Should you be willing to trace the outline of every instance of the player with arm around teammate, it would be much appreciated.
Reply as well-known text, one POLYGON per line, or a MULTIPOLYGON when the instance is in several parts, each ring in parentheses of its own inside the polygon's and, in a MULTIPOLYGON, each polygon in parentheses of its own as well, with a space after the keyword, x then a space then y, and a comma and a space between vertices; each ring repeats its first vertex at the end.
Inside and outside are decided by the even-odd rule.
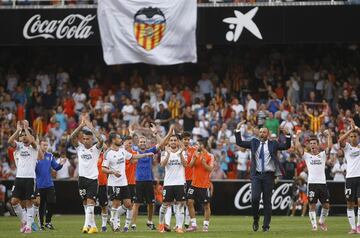
POLYGON ((111 216, 110 220, 113 231, 120 231, 118 226, 120 217, 123 214, 128 210, 132 211, 132 206, 130 192, 128 186, 127 178, 125 172, 125 168, 126 160, 135 160, 155 155, 151 152, 147 153, 134 155, 127 151, 122 145, 122 141, 119 135, 115 133, 110 133, 109 140, 111 144, 109 149, 105 152, 102 168, 103 172, 109 175, 108 180, 108 187, 110 196, 110 200, 112 201, 111 213, 110 211, 111 216))

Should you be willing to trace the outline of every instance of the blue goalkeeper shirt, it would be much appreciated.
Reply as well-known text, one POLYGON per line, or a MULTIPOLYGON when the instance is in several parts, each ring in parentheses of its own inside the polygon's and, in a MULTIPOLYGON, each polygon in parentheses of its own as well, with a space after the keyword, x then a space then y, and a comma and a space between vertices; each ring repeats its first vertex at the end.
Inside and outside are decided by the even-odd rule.
POLYGON ((54 187, 54 185, 51 174, 51 169, 58 170, 62 169, 62 165, 61 165, 57 163, 55 158, 52 153, 45 152, 43 160, 38 160, 37 163, 35 170, 36 174, 36 185, 38 189, 54 187))

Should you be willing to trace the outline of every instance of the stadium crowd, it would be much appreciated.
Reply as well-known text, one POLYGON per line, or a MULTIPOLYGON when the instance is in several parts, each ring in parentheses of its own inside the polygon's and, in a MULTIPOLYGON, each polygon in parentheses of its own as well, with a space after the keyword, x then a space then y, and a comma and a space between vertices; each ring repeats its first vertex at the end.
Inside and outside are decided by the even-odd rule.
MULTIPOLYGON (((88 113, 95 128, 106 138, 112 130, 125 137, 132 130, 147 134, 152 121, 159 126, 160 132, 164 137, 172 123, 178 132, 191 131, 193 143, 200 136, 208 139, 208 149, 215 155, 216 165, 211 177, 215 179, 249 178, 249 164, 250 152, 235 145, 234 129, 240 121, 246 119, 247 123, 242 128, 243 139, 247 140, 257 136, 259 128, 264 126, 269 129, 273 140, 284 140, 282 129, 287 128, 293 135, 301 129, 303 143, 312 133, 317 136, 322 145, 326 144, 325 130, 331 129, 334 142, 350 125, 349 118, 353 118, 356 125, 360 126, 360 104, 358 100, 360 92, 359 67, 355 62, 359 62, 360 58, 359 50, 353 46, 296 46, 280 48, 199 49, 199 63, 195 66, 182 65, 166 68, 137 65, 128 68, 128 74, 121 66, 108 69, 100 64, 100 59, 85 55, 81 58, 69 58, 70 66, 66 66, 56 63, 56 58, 61 58, 56 51, 33 56, 29 55, 23 59, 5 50, 0 59, 3 66, 0 71, 0 179, 15 179, 16 169, 11 147, 7 145, 8 138, 15 130, 17 120, 28 120, 38 138, 47 137, 51 150, 57 157, 69 159, 60 171, 53 175, 58 179, 76 179, 78 175, 76 152, 69 140, 70 134, 78 125, 80 116, 88 113), (84 69, 81 75, 77 69, 84 69)), ((294 152, 292 148, 279 155, 285 170, 284 179, 292 179, 297 176, 301 176, 306 180, 306 165, 294 152)), ((343 153, 335 142, 326 169, 327 179, 343 181, 346 168, 343 158, 343 153)), ((161 180, 165 171, 157 164, 153 166, 154 177, 161 180)))

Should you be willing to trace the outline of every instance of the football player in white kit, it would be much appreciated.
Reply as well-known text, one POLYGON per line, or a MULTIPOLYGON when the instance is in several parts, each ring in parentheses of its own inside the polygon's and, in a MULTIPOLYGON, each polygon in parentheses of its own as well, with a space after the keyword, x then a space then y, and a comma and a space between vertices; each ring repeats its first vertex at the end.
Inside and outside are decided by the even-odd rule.
POLYGON ((359 135, 360 129, 354 125, 352 120, 352 129, 346 132, 344 135, 339 138, 338 142, 340 146, 343 150, 345 159, 347 164, 346 175, 345 194, 347 201, 347 214, 349 222, 351 229, 348 234, 353 234, 360 233, 360 208, 358 205, 358 220, 356 226, 356 222, 354 208, 355 203, 360 204, 360 154, 359 135), (345 141, 349 138, 349 142, 345 141))
MULTIPOLYGON (((146 157, 153 156, 153 153, 147 153, 134 155, 129 152, 123 147, 121 147, 122 143, 122 140, 119 134, 114 133, 110 133, 109 138, 111 145, 109 149, 105 152, 104 159, 102 166, 102 171, 108 175, 108 187, 110 198, 112 202, 111 212, 111 216, 110 220, 113 231, 120 231, 119 226, 120 220, 119 222, 120 216, 129 210, 131 213, 132 207, 130 192, 126 175, 125 171, 126 167, 126 160, 132 161, 146 157), (121 206, 121 201, 124 203, 121 206)), ((132 216, 127 216, 128 221, 126 222, 130 223, 132 216)))
POLYGON ((85 220, 82 232, 91 234, 98 232, 95 221, 94 210, 96 202, 98 186, 98 171, 97 164, 99 156, 103 146, 103 140, 101 136, 94 128, 91 122, 86 119, 82 119, 80 124, 74 131, 71 135, 71 141, 76 150, 79 163, 79 179, 78 183, 79 187, 79 193, 82 199, 84 207, 85 213, 85 220), (81 130, 82 132, 82 138, 80 143, 78 140, 78 136, 81 130), (93 139, 94 134, 98 142, 94 146, 93 139), (86 125, 87 129, 82 130, 86 125))
POLYGON ((14 134, 9 138, 8 142, 11 146, 16 148, 15 152, 17 161, 17 170, 16 177, 12 191, 12 195, 11 202, 13 208, 21 223, 21 227, 20 231, 24 233, 31 233, 31 226, 34 220, 34 211, 32 201, 31 199, 34 197, 35 187, 35 177, 36 179, 35 168, 37 159, 42 159, 38 152, 39 149, 34 137, 31 134, 31 130, 28 126, 28 123, 17 121, 17 128, 14 134), (22 210, 20 203, 24 200, 26 207, 26 217, 24 217, 23 208, 22 210), (19 141, 15 141, 17 137, 19 137, 19 141))
POLYGON ((176 206, 175 205, 176 231, 178 233, 183 233, 184 212, 185 200, 185 168, 187 165, 187 159, 185 149, 183 146, 180 149, 178 135, 174 134, 169 138, 169 147, 166 147, 165 152, 161 157, 160 165, 165 168, 165 172, 163 194, 163 203, 160 208, 159 215, 159 232, 164 234, 165 230, 164 221, 167 209, 175 200, 176 206))
POLYGON ((310 137, 308 141, 310 150, 310 152, 305 152, 299 140, 300 134, 298 132, 296 136, 295 147, 298 152, 305 161, 307 166, 308 172, 308 186, 309 208, 309 216, 312 226, 312 230, 315 231, 317 230, 319 225, 321 230, 327 231, 327 226, 325 222, 326 217, 328 216, 330 205, 328 189, 326 183, 325 167, 326 161, 330 153, 332 146, 332 139, 331 132, 327 130, 327 147, 324 151, 320 152, 319 141, 315 136, 310 137), (317 225, 316 221, 316 205, 319 199, 322 205, 321 215, 317 225))

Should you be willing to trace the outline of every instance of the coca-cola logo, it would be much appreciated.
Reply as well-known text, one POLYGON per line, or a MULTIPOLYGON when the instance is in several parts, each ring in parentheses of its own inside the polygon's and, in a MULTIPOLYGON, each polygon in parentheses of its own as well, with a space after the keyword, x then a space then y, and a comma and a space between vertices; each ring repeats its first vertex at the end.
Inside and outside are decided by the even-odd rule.
POLYGON ((96 15, 89 14, 85 16, 80 14, 71 14, 67 16, 61 20, 42 20, 40 14, 36 14, 29 19, 24 26, 23 31, 23 35, 25 39, 33 39, 37 38, 52 39, 86 39, 93 34, 92 27, 89 23, 96 18, 96 15))
MULTIPOLYGON (((271 199, 272 205, 272 209, 275 210, 279 209, 281 210, 287 210, 291 202, 291 196, 289 195, 289 191, 292 185, 291 183, 285 183, 277 187, 273 192, 273 194, 271 199)), ((246 184, 240 188, 235 197, 234 202, 235 207, 240 210, 243 210, 251 208, 251 183, 246 184)), ((261 198, 260 205, 260 209, 263 208, 262 202, 261 198)))

